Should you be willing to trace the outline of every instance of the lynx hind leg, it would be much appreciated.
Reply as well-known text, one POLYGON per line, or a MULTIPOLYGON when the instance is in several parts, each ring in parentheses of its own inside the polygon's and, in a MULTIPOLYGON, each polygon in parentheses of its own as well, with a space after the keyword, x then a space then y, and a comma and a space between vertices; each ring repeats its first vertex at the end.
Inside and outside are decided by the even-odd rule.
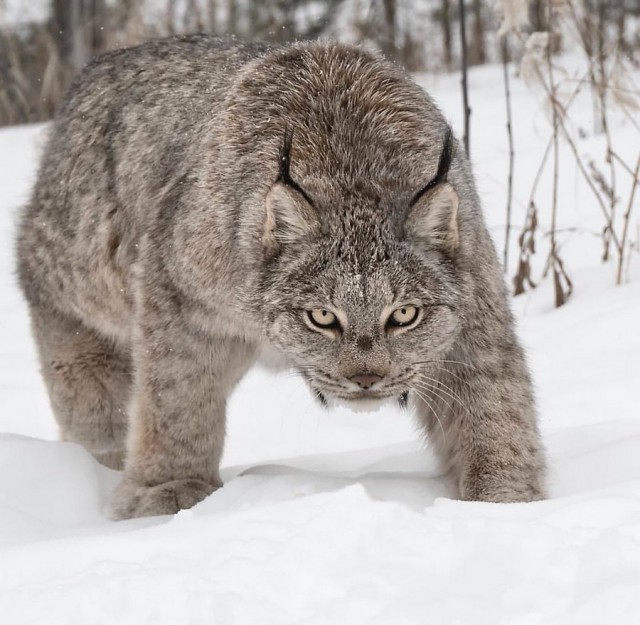
POLYGON ((115 347, 112 341, 102 337, 79 321, 56 313, 46 314, 34 311, 33 320, 34 334, 39 352, 43 377, 48 390, 52 408, 60 428, 62 440, 80 443, 103 465, 116 469, 123 469, 124 462, 127 421, 126 409, 131 385, 131 367, 129 355, 115 347))

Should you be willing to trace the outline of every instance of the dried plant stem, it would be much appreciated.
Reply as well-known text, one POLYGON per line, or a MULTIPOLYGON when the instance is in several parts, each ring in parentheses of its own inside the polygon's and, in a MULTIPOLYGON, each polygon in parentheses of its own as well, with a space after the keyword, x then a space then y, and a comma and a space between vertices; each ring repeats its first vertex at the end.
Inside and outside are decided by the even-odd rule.
POLYGON ((553 176, 552 199, 551 228, 551 232, 550 232, 552 252, 555 256, 556 244, 556 240, 555 236, 557 219, 557 193, 558 185, 559 163, 559 145, 558 136, 557 115, 554 111, 553 153, 553 176))
POLYGON ((527 212, 526 221, 518 240, 520 250, 518 268, 513 278, 514 294, 516 296, 525 292, 525 285, 535 289, 536 285, 531 278, 531 270, 530 259, 531 255, 535 254, 535 237, 538 221, 535 203, 531 200, 527 212))
POLYGON ((533 183, 529 199, 525 224, 518 238, 518 243, 520 249, 518 267, 516 273, 513 278, 514 292, 514 297, 525 292, 525 284, 532 288, 536 288, 536 284, 531 277, 531 271, 530 258, 535 252, 535 237, 538 223, 536 206, 534 201, 535 193, 547 160, 551 151, 552 143, 552 137, 548 142, 533 183))
POLYGON ((470 158, 470 121, 471 111, 468 100, 468 85, 467 74, 468 67, 467 52, 466 29, 465 0, 459 0, 459 10, 461 46, 462 82, 463 101, 464 123, 464 135, 463 139, 466 153, 468 158, 470 158))
POLYGON ((509 55, 508 41, 505 35, 502 39, 502 54, 507 120, 506 124, 509 144, 509 164, 506 215, 505 238, 503 265, 504 273, 508 272, 508 259, 511 228, 511 220, 513 189, 514 155, 514 145, 512 127, 512 118, 510 86, 508 67, 509 55))
MULTIPOLYGON (((530 207, 533 202, 536 190, 544 170, 544 167, 549 156, 553 142, 553 134, 549 139, 535 177, 531 190, 528 204, 530 207)), ((576 86, 564 105, 563 108, 566 111, 580 91, 580 87, 583 81, 580 81, 576 86)))
MULTIPOLYGON (((551 224, 551 255, 554 260, 556 256, 556 239, 555 235, 557 215, 557 196, 559 167, 558 114, 558 101, 556 95, 556 87, 553 72, 553 64, 551 58, 551 45, 549 40, 546 51, 547 68, 549 81, 549 94, 552 110, 552 121, 553 169, 552 203, 551 224)), ((551 24, 551 3, 549 3, 548 12, 548 16, 549 24, 551 24)))
MULTIPOLYGON (((611 155, 612 149, 612 142, 607 113, 606 94, 606 88, 602 86, 598 90, 600 101, 601 123, 606 139, 607 152, 605 156, 610 168, 609 201, 609 216, 608 221, 603 232, 603 242, 604 246, 602 258, 603 262, 609 260, 609 251, 613 230, 613 225, 615 217, 616 195, 616 173, 614 160, 611 155)), ((604 73, 604 54, 601 49, 599 54, 601 78, 603 81, 604 73)))
POLYGON ((632 170, 629 166, 616 152, 612 150, 610 154, 623 168, 628 174, 634 178, 636 182, 640 183, 640 178, 637 173, 632 170))
POLYGON ((639 156, 636 164, 635 171, 633 175, 633 183, 629 198, 628 204, 624 215, 622 236, 619 248, 617 277, 616 280, 616 284, 620 285, 622 281, 622 277, 624 261, 624 255, 628 230, 629 222, 636 190, 638 185, 638 175, 640 172, 640 156, 639 156))
MULTIPOLYGON (((604 202, 585 167, 580 156, 576 145, 565 123, 563 115, 558 115, 559 112, 566 113, 566 106, 564 107, 560 104, 556 97, 555 88, 551 89, 542 75, 539 69, 536 69, 540 79, 540 83, 545 91, 551 102, 555 117, 555 121, 564 138, 571 149, 579 169, 593 193, 608 223, 610 220, 609 212, 604 202)), ((610 236, 618 248, 619 242, 613 229, 610 236)))
MULTIPOLYGON (((550 38, 546 50, 547 69, 549 82, 549 95, 552 108, 553 148, 553 178, 551 224, 551 246, 550 257, 553 268, 555 299, 555 306, 560 307, 566 302, 572 291, 572 284, 566 272, 559 256, 556 237, 558 180, 559 176, 559 136, 560 106, 557 96, 557 88, 554 77, 550 38), (563 286, 563 278, 565 283, 563 286)), ((548 22, 551 28, 552 20, 552 7, 550 1, 547 8, 548 12, 548 22)))
MULTIPOLYGON (((584 178, 594 195, 605 217, 607 224, 611 222, 609 211, 593 182, 580 156, 576 145, 566 125, 564 118, 568 107, 579 89, 579 84, 567 103, 563 106, 556 97, 556 87, 548 84, 539 67, 535 66, 535 71, 538 77, 538 82, 542 87, 550 101, 554 112, 554 128, 556 123, 564 138, 571 149, 579 169, 584 178)), ((619 247, 619 242, 615 232, 612 228, 611 233, 611 238, 616 246, 619 247)), ((551 65, 551 53, 550 46, 547 47, 547 63, 548 69, 551 65)), ((548 6, 548 11, 551 12, 551 2, 548 6)))
MULTIPOLYGON (((535 195, 553 145, 553 134, 548 141, 533 182, 530 193, 525 224, 518 238, 518 243, 520 249, 518 267, 513 279, 514 289, 514 295, 519 295, 525 291, 525 286, 536 289, 536 285, 531 276, 530 258, 535 252, 535 238, 538 223, 537 216, 537 209, 535 203, 535 195)), ((565 104, 564 109, 568 108, 579 93, 584 80, 580 80, 576 85, 565 104)), ((556 227, 555 233, 559 232, 556 227)))
MULTIPOLYGON (((560 126, 564 137, 572 151, 579 169, 588 185, 591 189, 599 204, 608 224, 611 221, 608 209, 605 204, 595 186, 581 159, 574 141, 564 123, 561 119, 560 121, 560 126)), ((611 231, 611 237, 615 245, 619 248, 619 241, 613 228, 611 231)))
POLYGON ((542 174, 547 161, 550 154, 553 143, 553 135, 549 140, 546 147, 535 177, 532 186, 529 199, 529 206, 532 203, 540 180, 541 180, 542 174))

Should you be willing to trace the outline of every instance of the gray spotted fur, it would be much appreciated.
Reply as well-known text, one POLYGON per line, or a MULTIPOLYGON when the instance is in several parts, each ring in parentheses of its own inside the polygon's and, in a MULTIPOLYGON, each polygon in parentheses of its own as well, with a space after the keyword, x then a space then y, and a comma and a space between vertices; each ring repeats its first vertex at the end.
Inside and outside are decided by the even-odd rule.
POLYGON ((496 254, 485 227, 468 162, 456 142, 447 184, 456 206, 446 199, 439 210, 431 191, 412 207, 411 199, 435 174, 448 125, 429 97, 395 66, 355 47, 317 42, 280 47, 195 36, 157 41, 108 54, 92 62, 75 81, 56 120, 31 201, 23 212, 18 239, 19 279, 30 306, 43 375, 63 438, 84 444, 103 464, 124 470, 124 478, 111 499, 114 518, 171 513, 193 505, 220 486, 219 463, 224 441, 226 397, 266 344, 282 351, 319 395, 353 399, 364 395, 349 378, 365 371, 383 377, 366 396, 401 396, 409 390, 417 413, 463 499, 501 502, 528 501, 543 497, 544 464, 527 366, 515 335, 496 254), (397 304, 418 304, 425 314, 416 328, 392 335, 385 331, 380 315, 397 304), (313 331, 304 319, 304 309, 329 308, 344 322, 342 334, 313 331), (283 137, 291 132, 290 175, 312 201, 279 181, 283 137))

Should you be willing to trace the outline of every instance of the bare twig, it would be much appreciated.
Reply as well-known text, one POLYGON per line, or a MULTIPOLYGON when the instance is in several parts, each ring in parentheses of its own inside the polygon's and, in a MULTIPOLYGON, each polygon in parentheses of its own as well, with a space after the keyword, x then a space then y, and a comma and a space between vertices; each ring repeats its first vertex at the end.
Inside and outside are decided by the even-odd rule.
MULTIPOLYGON (((610 221, 610 216, 607 208, 584 165, 578 151, 576 144, 562 120, 560 120, 560 127, 563 133, 564 138, 571 149, 579 169, 588 185, 592 191, 599 204, 608 224, 610 221)), ((611 230, 611 237, 615 245, 619 247, 619 242, 616 234, 614 230, 611 230)))
MULTIPOLYGON (((546 55, 552 113, 553 141, 553 178, 551 224, 551 260, 554 272, 555 307, 561 307, 570 295, 572 290, 572 285, 559 256, 556 238, 558 181, 559 171, 559 104, 557 96, 557 89, 554 79, 551 45, 551 38, 548 39, 546 51, 546 55)), ((552 18, 552 6, 550 1, 547 6, 549 26, 551 30, 552 18)))
POLYGON ((640 178, 629 166, 615 151, 611 151, 610 153, 613 158, 619 163, 628 174, 635 178, 636 182, 640 183, 640 178))
POLYGON ((638 175, 640 172, 640 157, 639 155, 634 172, 634 179, 627 207, 623 219, 623 229, 619 249, 618 266, 616 282, 619 286, 622 281, 623 264, 625 248, 628 230, 629 222, 636 190, 638 185, 638 175))
POLYGON ((510 88, 508 65, 509 55, 508 42, 505 34, 502 39, 502 51, 503 71, 507 118, 507 130, 509 146, 509 165, 506 214, 505 239, 503 263, 504 272, 507 273, 508 269, 508 259, 510 240, 513 187, 514 155, 514 145, 512 127, 512 118, 510 88))
POLYGON ((554 280, 555 302, 556 307, 562 306, 569 298, 573 292, 573 284, 566 271, 560 257, 556 254, 555 258, 554 269, 554 280))
MULTIPOLYGON (((565 120, 567 105, 562 106, 557 99, 555 91, 550 88, 540 70, 537 66, 535 70, 539 77, 539 81, 544 90, 551 102, 557 124, 562 133, 564 138, 571 149, 579 169, 584 178, 594 195, 608 223, 610 220, 609 212, 592 179, 586 169, 574 140, 567 127, 565 120), (564 114, 559 115, 560 111, 564 114)), ((619 243, 615 231, 611 230, 611 236, 613 241, 619 248, 619 243)))
MULTIPOLYGON (((518 239, 518 243, 520 250, 518 267, 513 279, 514 289, 514 296, 525 292, 525 285, 535 289, 536 285, 531 278, 531 271, 530 258, 535 252, 535 239, 538 223, 535 199, 536 191, 553 145, 553 133, 547 143, 532 185, 528 202, 528 209, 525 224, 518 239)), ((580 80, 576 85, 562 108, 565 113, 579 93, 584 80, 580 80)), ((550 236, 549 232, 543 236, 550 236)), ((560 231, 556 228, 555 233, 560 231)))
POLYGON ((519 295, 525 292, 525 285, 531 288, 537 288, 531 277, 531 271, 530 258, 535 252, 535 236, 538 224, 536 204, 531 200, 528 208, 526 222, 524 227, 518 239, 520 251, 518 267, 517 271, 513 279, 514 289, 514 295, 519 295))
POLYGON ((469 106, 468 95, 468 82, 467 78, 468 68, 467 52, 466 29, 466 25, 465 4, 464 0, 459 0, 459 10, 461 46, 462 84, 464 121, 464 135, 463 139, 466 153, 468 158, 470 158, 470 122, 471 110, 469 106))

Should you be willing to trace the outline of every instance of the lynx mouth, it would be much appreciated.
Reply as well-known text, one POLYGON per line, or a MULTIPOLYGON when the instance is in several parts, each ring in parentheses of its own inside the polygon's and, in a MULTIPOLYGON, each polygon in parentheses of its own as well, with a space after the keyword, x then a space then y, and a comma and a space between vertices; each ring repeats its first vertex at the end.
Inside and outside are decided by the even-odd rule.
POLYGON ((315 396, 319 402, 323 407, 327 408, 329 407, 329 403, 326 397, 323 393, 316 389, 314 389, 315 393, 314 392, 315 396))
POLYGON ((326 408, 341 406, 347 407, 354 412, 374 412, 387 405, 393 404, 395 401, 401 408, 407 408, 409 392, 405 391, 398 395, 381 395, 363 394, 349 397, 345 397, 333 394, 326 394, 314 387, 314 395, 322 406, 326 408))

